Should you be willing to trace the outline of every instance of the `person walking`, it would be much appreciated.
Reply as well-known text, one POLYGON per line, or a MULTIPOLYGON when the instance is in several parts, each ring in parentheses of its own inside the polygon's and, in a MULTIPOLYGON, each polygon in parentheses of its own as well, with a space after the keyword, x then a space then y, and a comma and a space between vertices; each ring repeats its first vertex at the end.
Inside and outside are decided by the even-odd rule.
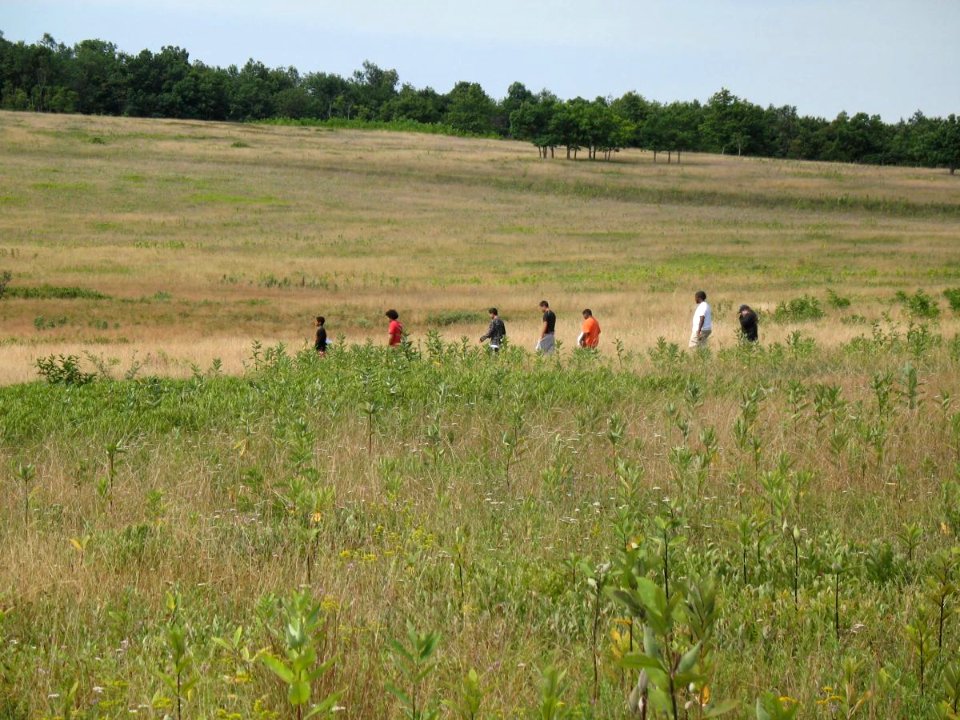
POLYGON ((542 313, 542 324, 540 337, 534 349, 539 353, 544 354, 551 354, 555 349, 555 334, 556 316, 554 312, 550 309, 549 304, 546 300, 542 300, 539 304, 539 308, 542 313))
POLYGON ((322 316, 316 316, 315 323, 316 330, 315 335, 315 349, 319 356, 325 356, 328 344, 328 339, 325 327, 325 318, 322 316))
POLYGON ((747 342, 758 342, 758 317, 756 313, 750 306, 744 304, 739 307, 738 315, 741 329, 741 339, 747 342))
POLYGON ((578 345, 582 348, 597 348, 601 329, 598 322, 590 309, 583 309, 582 314, 583 318, 582 331, 578 339, 578 345))
POLYGON ((692 320, 692 331, 689 344, 689 348, 705 348, 712 332, 712 312, 707 300, 707 296, 704 291, 698 290, 695 294, 695 298, 696 308, 692 320))
POLYGON ((389 309, 384 315, 391 320, 388 329, 388 346, 392 347, 399 346, 403 339, 403 334, 404 330, 403 326, 399 321, 399 313, 394 309, 389 309))
POLYGON ((499 317, 497 308, 492 307, 488 310, 490 317, 490 322, 486 333, 480 337, 479 342, 482 343, 486 340, 489 340, 489 350, 493 352, 498 352, 502 343, 506 336, 506 331, 504 321, 499 317))

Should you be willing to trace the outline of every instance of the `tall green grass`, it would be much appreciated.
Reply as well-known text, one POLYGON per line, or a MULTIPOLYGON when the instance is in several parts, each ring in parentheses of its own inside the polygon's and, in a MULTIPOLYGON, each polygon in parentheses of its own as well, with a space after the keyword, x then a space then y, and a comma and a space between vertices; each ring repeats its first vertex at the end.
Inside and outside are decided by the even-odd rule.
POLYGON ((933 717, 947 690, 960 639, 955 588, 960 547, 960 411, 955 402, 960 371, 960 343, 927 325, 877 326, 853 342, 827 351, 796 332, 787 343, 693 355, 663 341, 646 356, 568 352, 541 359, 509 346, 495 357, 470 344, 446 344, 437 337, 394 351, 368 345, 339 348, 326 356, 255 346, 243 377, 222 377, 216 364, 183 381, 150 377, 75 383, 57 372, 36 383, 0 389, 4 498, 0 528, 0 717, 163 717, 290 717, 332 697, 349 717, 407 717, 414 707, 446 717, 619 717, 643 667, 648 669, 644 699, 653 717, 672 717, 671 702, 698 718, 727 700, 735 718, 775 702, 813 717, 861 700, 864 715, 933 717), (659 674, 653 663, 683 651, 685 670, 659 674), (674 604, 668 624, 653 620, 669 597, 674 604), (300 666, 325 669, 310 677, 292 672, 300 666))

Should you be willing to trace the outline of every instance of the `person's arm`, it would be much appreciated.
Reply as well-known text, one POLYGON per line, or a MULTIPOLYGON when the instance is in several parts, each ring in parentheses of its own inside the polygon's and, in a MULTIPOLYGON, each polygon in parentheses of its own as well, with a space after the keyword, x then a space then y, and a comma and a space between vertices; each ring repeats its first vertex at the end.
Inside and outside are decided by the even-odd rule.
POLYGON ((546 335, 547 334, 548 322, 544 318, 540 337, 542 340, 546 335))
POLYGON ((697 334, 698 338, 701 334, 702 330, 705 320, 705 313, 700 315, 699 320, 697 334))
POLYGON ((479 342, 483 342, 485 340, 492 338, 493 334, 495 330, 495 321, 491 320, 486 333, 479 338, 479 342))

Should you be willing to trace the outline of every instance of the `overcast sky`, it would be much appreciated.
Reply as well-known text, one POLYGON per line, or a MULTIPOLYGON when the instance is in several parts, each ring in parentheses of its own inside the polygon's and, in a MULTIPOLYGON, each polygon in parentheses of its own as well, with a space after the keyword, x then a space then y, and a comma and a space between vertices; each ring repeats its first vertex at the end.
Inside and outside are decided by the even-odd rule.
POLYGON ((366 60, 398 71, 401 82, 447 92, 460 80, 479 82, 491 97, 502 98, 511 82, 520 81, 533 91, 547 88, 562 98, 619 96, 632 89, 655 101, 707 99, 722 87, 759 105, 795 105, 801 114, 833 118, 841 111, 879 114, 887 123, 911 116, 918 109, 931 117, 960 112, 960 0, 438 0, 0 0, 0 29, 8 41, 37 42, 46 31, 68 46, 90 37, 110 41, 129 54, 173 44, 189 51, 191 59, 218 66, 243 65, 250 57, 271 67, 294 66, 302 73, 321 71, 348 76, 366 60))

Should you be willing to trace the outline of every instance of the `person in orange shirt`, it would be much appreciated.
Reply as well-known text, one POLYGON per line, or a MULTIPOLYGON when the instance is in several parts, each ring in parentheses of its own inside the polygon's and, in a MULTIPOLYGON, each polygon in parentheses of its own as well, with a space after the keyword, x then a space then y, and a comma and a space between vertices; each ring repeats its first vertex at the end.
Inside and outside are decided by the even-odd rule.
POLYGON ((583 317, 582 331, 578 343, 580 347, 587 348, 597 348, 601 329, 599 323, 593 316, 591 309, 584 309, 582 313, 583 317))

